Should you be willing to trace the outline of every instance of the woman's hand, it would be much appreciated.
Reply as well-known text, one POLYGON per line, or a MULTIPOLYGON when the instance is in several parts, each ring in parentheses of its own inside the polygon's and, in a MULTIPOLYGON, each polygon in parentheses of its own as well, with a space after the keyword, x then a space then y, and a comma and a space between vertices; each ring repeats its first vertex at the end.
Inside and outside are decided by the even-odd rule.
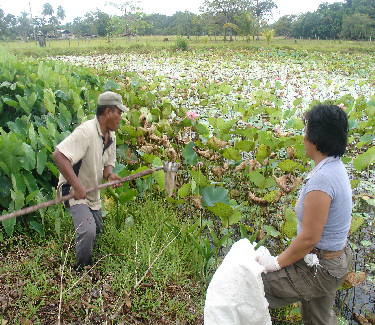
POLYGON ((267 248, 263 246, 260 246, 255 252, 255 260, 264 267, 264 271, 265 273, 280 270, 280 266, 279 264, 276 256, 272 256, 267 248))

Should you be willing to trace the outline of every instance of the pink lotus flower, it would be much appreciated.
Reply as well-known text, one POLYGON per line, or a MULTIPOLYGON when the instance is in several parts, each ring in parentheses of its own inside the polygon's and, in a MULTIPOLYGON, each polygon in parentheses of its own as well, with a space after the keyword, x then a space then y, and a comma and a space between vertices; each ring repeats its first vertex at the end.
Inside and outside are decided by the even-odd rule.
POLYGON ((186 114, 187 118, 188 118, 192 121, 193 121, 199 117, 199 114, 195 111, 197 110, 192 110, 194 111, 188 111, 186 114))

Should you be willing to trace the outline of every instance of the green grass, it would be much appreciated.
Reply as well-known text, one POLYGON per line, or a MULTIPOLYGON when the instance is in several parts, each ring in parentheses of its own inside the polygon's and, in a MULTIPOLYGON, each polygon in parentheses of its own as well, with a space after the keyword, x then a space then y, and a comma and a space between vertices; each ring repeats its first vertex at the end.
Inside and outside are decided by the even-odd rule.
POLYGON ((329 40, 312 40, 294 39, 274 38, 269 45, 261 38, 248 42, 242 37, 236 37, 232 43, 228 41, 224 42, 222 36, 213 37, 199 37, 193 36, 188 39, 175 36, 162 36, 142 36, 129 38, 106 38, 84 39, 60 40, 47 40, 46 47, 42 48, 35 42, 28 42, 28 43, 17 41, 1 42, 0 47, 19 55, 24 55, 37 57, 41 57, 59 55, 72 55, 103 54, 118 53, 132 51, 136 52, 149 53, 156 50, 167 50, 174 51, 180 48, 179 43, 182 39, 186 40, 186 49, 244 49, 255 50, 258 48, 272 48, 290 50, 300 50, 330 52, 371 53, 375 52, 375 42, 361 41, 329 40), (168 42, 164 42, 164 38, 168 38, 168 42))
MULTIPOLYGON (((177 322, 201 325, 206 284, 201 273, 201 263, 200 258, 192 247, 176 238, 165 225, 164 221, 177 222, 179 217, 161 201, 140 198, 128 207, 134 218, 134 224, 130 227, 122 226, 117 230, 113 215, 107 214, 104 219, 105 232, 97 239, 94 256, 95 267, 87 273, 77 274, 71 268, 75 258, 74 245, 74 230, 69 215, 63 216, 60 240, 57 235, 41 238, 30 232, 22 231, 22 235, 16 236, 2 243, 0 251, 1 264, 0 269, 0 295, 2 300, 2 316, 12 324, 20 324, 22 319, 29 319, 35 324, 43 324, 57 321, 60 299, 60 288, 61 270, 64 270, 61 306, 61 318, 66 322, 92 323, 110 321, 115 324, 124 321, 131 324, 137 320, 145 324, 154 324, 162 322, 173 325, 177 322), (156 263, 150 266, 156 258, 156 263)), ((45 220, 47 224, 57 217, 52 215, 60 210, 55 208, 48 211, 45 220)))

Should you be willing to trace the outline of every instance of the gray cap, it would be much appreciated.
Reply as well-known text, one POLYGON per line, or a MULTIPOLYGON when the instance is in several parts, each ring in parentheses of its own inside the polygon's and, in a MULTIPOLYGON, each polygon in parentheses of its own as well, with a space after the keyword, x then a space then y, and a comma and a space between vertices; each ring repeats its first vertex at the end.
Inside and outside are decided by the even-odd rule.
POLYGON ((117 107, 124 112, 126 112, 129 110, 124 104, 123 106, 122 97, 120 94, 115 93, 111 91, 107 91, 99 95, 97 103, 97 105, 113 105, 117 107))

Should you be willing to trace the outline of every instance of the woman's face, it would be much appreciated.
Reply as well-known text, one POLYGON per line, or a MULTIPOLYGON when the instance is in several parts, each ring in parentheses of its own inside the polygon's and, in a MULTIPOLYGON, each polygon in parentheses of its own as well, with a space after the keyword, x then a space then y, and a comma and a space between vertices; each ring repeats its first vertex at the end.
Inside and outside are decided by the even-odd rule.
POLYGON ((315 149, 316 151, 316 146, 308 139, 307 134, 307 128, 308 126, 306 124, 303 140, 304 140, 304 144, 306 155, 311 159, 312 159, 312 155, 314 151, 315 149))

